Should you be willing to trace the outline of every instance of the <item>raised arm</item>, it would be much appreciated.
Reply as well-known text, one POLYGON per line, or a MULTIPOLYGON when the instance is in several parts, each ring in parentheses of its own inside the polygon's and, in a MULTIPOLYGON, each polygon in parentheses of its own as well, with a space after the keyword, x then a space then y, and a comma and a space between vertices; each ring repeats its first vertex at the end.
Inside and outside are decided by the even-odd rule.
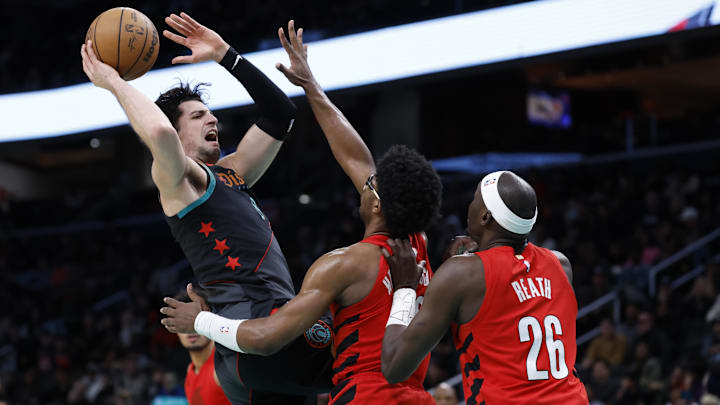
POLYGON ((262 116, 246 133, 234 152, 222 158, 217 164, 232 169, 242 176, 251 187, 265 172, 276 156, 285 138, 290 131, 295 117, 296 107, 288 97, 258 69, 234 50, 220 35, 199 23, 185 13, 178 15, 172 14, 164 20, 171 27, 180 33, 181 36, 164 29, 163 36, 190 49, 193 54, 175 57, 171 63, 195 63, 213 60, 225 67, 245 88, 262 116))
POLYGON ((343 249, 328 253, 317 260, 308 271, 298 295, 281 307, 276 313, 267 317, 248 320, 231 320, 202 310, 202 302, 181 303, 171 298, 165 298, 165 303, 169 305, 161 309, 162 313, 169 316, 161 321, 170 332, 193 333, 197 332, 233 350, 260 355, 270 355, 276 352, 306 331, 327 311, 331 303, 337 297, 352 283, 353 277, 352 267, 343 249), (230 331, 236 329, 234 341, 227 333, 220 332, 224 326, 230 331))
POLYGON ((116 70, 99 60, 94 53, 91 40, 87 43, 82 45, 81 52, 83 70, 95 86, 103 88, 111 92, 116 98, 125 112, 133 129, 148 147, 153 157, 153 178, 161 193, 165 194, 172 191, 180 182, 190 168, 189 162, 184 152, 176 131, 160 108, 143 94, 121 78, 116 70))
MULTIPOLYGON (((389 322, 384 335, 382 350, 382 373, 390 384, 406 380, 417 368, 424 358, 435 346, 443 336, 452 322, 456 321, 463 298, 467 288, 467 258, 459 256, 447 260, 437 271, 426 291, 421 308, 406 328, 401 322, 389 322)), ((398 261, 392 258, 402 253, 402 248, 393 247, 393 257, 386 256, 391 267, 394 285, 396 289, 391 316, 401 310, 396 303, 397 294, 402 294, 400 282, 396 287, 394 282, 402 277, 396 277, 398 270, 398 261)))
POLYGON ((315 116, 327 139, 334 156, 345 172, 350 178, 357 190, 361 192, 364 184, 368 177, 375 172, 375 164, 371 153, 362 139, 340 110, 332 103, 312 74, 307 61, 307 45, 303 45, 303 31, 302 27, 296 33, 293 20, 288 25, 289 43, 282 28, 278 30, 280 40, 290 59, 290 69, 279 63, 276 66, 288 79, 292 83, 303 88, 315 116))

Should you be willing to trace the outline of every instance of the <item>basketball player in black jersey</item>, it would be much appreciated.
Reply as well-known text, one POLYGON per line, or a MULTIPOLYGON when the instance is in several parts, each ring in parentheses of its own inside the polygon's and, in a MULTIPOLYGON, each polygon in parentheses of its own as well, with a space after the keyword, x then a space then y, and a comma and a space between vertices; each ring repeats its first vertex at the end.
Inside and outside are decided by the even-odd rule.
MULTIPOLYGON (((215 60, 241 82, 255 102, 262 117, 246 133, 234 152, 220 158, 217 119, 203 102, 198 88, 183 84, 162 94, 155 103, 123 80, 113 68, 99 61, 94 54, 89 40, 81 50, 84 71, 95 85, 108 90, 115 96, 127 115, 133 128, 153 155, 152 177, 159 191, 161 206, 172 232, 188 259, 200 284, 207 293, 209 308, 212 312, 231 318, 249 319, 266 316, 295 296, 287 264, 267 219, 249 190, 270 165, 292 127, 296 108, 286 95, 263 74, 228 45, 217 33, 198 23, 185 13, 167 16, 166 23, 182 35, 164 30, 165 37, 190 49, 193 54, 174 58, 172 63, 193 63, 215 60)), ((221 386, 233 404, 263 403, 303 404, 305 395, 328 391, 330 385, 328 367, 331 362, 329 325, 321 322, 313 326, 328 331, 320 342, 308 342, 302 337, 270 357, 241 354, 217 345, 215 367, 221 386)))

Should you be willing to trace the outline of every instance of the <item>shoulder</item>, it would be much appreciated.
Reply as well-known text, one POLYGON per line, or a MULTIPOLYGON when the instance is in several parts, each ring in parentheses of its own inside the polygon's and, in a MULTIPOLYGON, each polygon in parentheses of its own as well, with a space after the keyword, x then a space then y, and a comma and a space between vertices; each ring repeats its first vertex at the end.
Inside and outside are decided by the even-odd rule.
POLYGON ((370 264, 376 264, 381 254, 380 247, 374 245, 363 243, 357 243, 349 246, 336 249, 324 254, 313 263, 313 268, 326 269, 332 269, 334 273, 341 272, 339 273, 349 272, 356 273, 357 269, 370 264))
POLYGON ((573 276, 572 267, 570 262, 568 258, 562 253, 558 251, 554 250, 550 250, 557 258, 561 265, 571 285, 572 284, 573 276))
POLYGON ((484 283, 484 268, 483 263, 480 257, 472 252, 460 255, 452 256, 441 265, 435 272, 432 282, 441 283, 456 284, 457 288, 462 289, 462 286, 474 285, 474 283, 469 281, 476 279, 480 279, 484 283))

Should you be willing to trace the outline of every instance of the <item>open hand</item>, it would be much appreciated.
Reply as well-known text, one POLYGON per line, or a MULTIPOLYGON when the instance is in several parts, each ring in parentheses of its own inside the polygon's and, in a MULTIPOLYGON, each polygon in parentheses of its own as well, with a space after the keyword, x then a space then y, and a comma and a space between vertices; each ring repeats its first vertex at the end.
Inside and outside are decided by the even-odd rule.
POLYGON ((307 62, 307 45, 303 45, 303 30, 301 27, 296 33, 294 25, 294 21, 290 20, 288 24, 288 34, 290 41, 286 39, 283 28, 278 28, 278 35, 281 43, 288 55, 290 60, 290 69, 280 63, 276 63, 276 68, 283 73, 292 84, 303 87, 314 82, 314 78, 307 62))
POLYGON ((90 80, 95 86, 109 90, 111 89, 114 80, 122 80, 116 70, 98 59, 95 54, 92 44, 92 40, 88 40, 87 43, 81 46, 81 53, 83 70, 90 80))
POLYGON ((163 35, 174 42, 190 49, 192 53, 191 55, 178 56, 172 59, 172 64, 185 63, 197 63, 212 60, 220 62, 229 48, 229 44, 224 41, 221 36, 214 31, 200 24, 187 14, 181 11, 180 16, 173 14, 165 18, 165 23, 183 35, 178 35, 167 30, 163 30, 163 35))
POLYGON ((403 288, 409 288, 416 289, 418 285, 425 268, 425 260, 417 264, 416 257, 416 253, 408 240, 404 239, 388 239, 387 242, 392 250, 392 254, 385 249, 382 249, 382 253, 389 265, 391 273, 394 291, 403 288))
POLYGON ((160 321, 170 333, 196 333, 194 327, 195 318, 202 311, 208 311, 209 307, 203 298, 193 291, 192 284, 188 284, 186 288, 191 301, 188 303, 182 302, 166 296, 163 300, 168 306, 160 308, 160 312, 168 316, 160 321))

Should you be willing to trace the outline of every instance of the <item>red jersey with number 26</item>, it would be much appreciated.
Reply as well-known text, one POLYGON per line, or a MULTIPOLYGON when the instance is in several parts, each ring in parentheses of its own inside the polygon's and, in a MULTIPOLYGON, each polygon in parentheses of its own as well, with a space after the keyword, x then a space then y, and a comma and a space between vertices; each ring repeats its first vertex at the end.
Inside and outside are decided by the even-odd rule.
POLYGON ((475 253, 483 261, 486 291, 482 305, 474 318, 465 324, 453 325, 455 344, 460 354, 460 363, 467 405, 536 404, 588 405, 588 400, 584 385, 575 375, 577 301, 571 285, 558 259, 550 250, 528 244, 521 255, 515 255, 513 247, 503 246, 475 253))

